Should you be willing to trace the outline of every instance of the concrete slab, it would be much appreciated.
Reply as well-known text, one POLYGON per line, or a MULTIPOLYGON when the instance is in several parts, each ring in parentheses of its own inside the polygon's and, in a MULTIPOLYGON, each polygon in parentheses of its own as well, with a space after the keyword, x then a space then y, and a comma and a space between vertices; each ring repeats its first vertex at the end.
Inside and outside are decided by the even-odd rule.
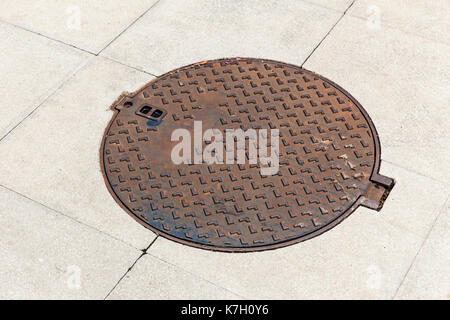
POLYGON ((145 299, 170 299, 191 299, 198 300, 229 299, 233 300, 242 298, 228 290, 219 287, 195 275, 168 263, 151 256, 145 254, 114 290, 108 298, 113 300, 124 299, 134 299, 138 300, 145 299))
POLYGON ((443 30, 450 30, 450 2, 445 0, 429 1, 424 0, 404 1, 375 0, 357 0, 349 11, 349 14, 366 19, 368 25, 376 29, 386 26, 398 29, 427 39, 445 43, 450 45, 450 40, 447 33, 443 30))
POLYGON ((395 298, 398 299, 450 299, 450 249, 449 245, 450 241, 450 199, 443 207, 439 215, 429 236, 420 251, 406 277, 395 298))
POLYGON ((0 236, 0 299, 103 299, 123 275, 128 268, 139 256, 141 252, 109 236, 55 212, 4 188, 0 187, 0 222, 2 229, 0 236))
POLYGON ((301 64, 339 18, 342 13, 323 8, 300 1, 284 1, 282 6, 278 2, 249 0, 245 1, 213 1, 205 0, 171 1, 163 0, 131 27, 109 47, 103 52, 106 56, 157 75, 188 64, 210 59, 229 57, 245 57, 266 58, 301 64))
POLYGON ((4 23, 0 23, 0 75, 0 86, 2 93, 2 102, 0 106, 0 139, 4 136, 31 112, 81 66, 87 61, 89 55, 77 50, 56 42, 14 27, 4 23))
POLYGON ((1 1, 0 6, 0 20, 5 21, 32 31, 97 54, 109 43, 153 5, 158 0, 135 0, 126 2, 118 0, 85 1, 81 0, 37 0, 33 1, 21 0, 1 1))
POLYGON ((381 174, 386 176, 395 178, 396 183, 382 209, 379 214, 380 218, 406 232, 412 233, 421 238, 425 239, 432 227, 438 214, 450 191, 450 187, 442 183, 435 180, 388 163, 382 161, 381 168, 381 174))

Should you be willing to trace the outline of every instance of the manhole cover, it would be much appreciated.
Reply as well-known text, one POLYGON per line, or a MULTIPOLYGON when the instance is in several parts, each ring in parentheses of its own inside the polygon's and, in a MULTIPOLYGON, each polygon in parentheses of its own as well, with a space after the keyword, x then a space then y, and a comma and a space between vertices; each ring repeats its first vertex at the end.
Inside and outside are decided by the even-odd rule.
POLYGON ((221 251, 254 251, 281 247, 308 239, 332 228, 350 214, 360 205, 379 210, 393 185, 393 180, 378 174, 380 162, 380 145, 374 125, 361 105, 339 86, 321 76, 296 66, 268 60, 236 58, 202 62, 172 71, 156 79, 132 94, 124 93, 112 106, 116 112, 105 133, 101 153, 105 180, 113 197, 136 220, 159 235, 192 246, 221 251), (252 150, 261 151, 265 145, 268 155, 277 155, 278 163, 248 156, 252 150), (238 128, 249 135, 240 148, 236 136, 227 137, 227 132, 238 132, 238 128), (207 146, 219 146, 224 144, 224 156, 221 161, 219 147, 209 153, 217 163, 207 160, 207 146), (177 149, 183 140, 190 149, 177 149), (173 160, 173 154, 180 156, 184 163, 173 160), (240 150, 244 151, 244 159, 238 157, 240 150), (211 137, 222 132, 222 140, 217 136, 211 137))

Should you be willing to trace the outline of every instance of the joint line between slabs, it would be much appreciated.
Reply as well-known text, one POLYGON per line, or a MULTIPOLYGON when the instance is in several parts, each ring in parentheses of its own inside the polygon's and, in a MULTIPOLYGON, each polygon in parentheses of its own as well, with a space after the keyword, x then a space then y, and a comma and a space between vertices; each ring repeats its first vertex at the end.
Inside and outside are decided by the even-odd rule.
POLYGON ((249 299, 231 290, 211 281, 206 278, 205 278, 200 275, 190 271, 182 266, 177 264, 173 263, 153 254, 149 253, 150 256, 158 260, 171 266, 181 270, 189 274, 206 282, 214 286, 215 287, 219 288, 232 294, 247 300, 249 299))
POLYGON ((114 240, 118 241, 131 248, 138 250, 141 250, 135 246, 120 239, 110 234, 95 227, 85 223, 72 217, 45 204, 31 198, 4 185, 0 184, 0 189, 2 188, 15 194, 36 204, 37 205, 42 207, 58 215, 60 215, 72 221, 90 229, 100 233, 114 240))
POLYGON ((444 213, 443 210, 446 206, 449 200, 450 200, 450 196, 449 194, 444 202, 444 204, 437 209, 439 211, 426 235, 414 257, 411 262, 410 266, 408 268, 394 294, 391 299, 395 299, 395 298, 398 294, 400 289, 403 285, 409 273, 416 261, 418 256, 421 252, 432 231, 434 228, 440 216, 444 213))
POLYGON ((33 108, 32 104, 29 109, 27 109, 29 113, 27 114, 17 123, 9 130, 4 134, 0 138, 0 142, 8 136, 26 120, 40 108, 44 104, 52 97, 68 82, 80 71, 84 69, 89 63, 93 57, 89 57, 84 61, 73 70, 69 74, 69 75, 62 79, 60 83, 56 85, 54 90, 50 89, 46 92, 49 94, 45 96, 42 101, 37 103, 36 107, 33 108))
POLYGON ((42 37, 55 42, 68 46, 86 53, 91 55, 96 56, 97 54, 88 50, 78 47, 74 45, 55 38, 53 38, 44 34, 38 32, 10 22, 4 20, 0 20, 3 23, 19 29, 42 37))
POLYGON ((105 50, 123 34, 139 20, 145 15, 152 9, 161 1, 159 0, 154 3, 146 10, 133 21, 123 30, 118 34, 109 42, 108 42, 104 48, 99 51, 96 55, 99 55, 105 50))
POLYGON ((447 181, 437 179, 432 176, 429 176, 423 173, 410 168, 399 164, 395 162, 389 161, 391 160, 382 159, 382 162, 385 162, 409 172, 420 176, 431 180, 448 186, 450 182, 445 182, 447 181))
POLYGON ((304 64, 305 64, 318 48, 328 36, 334 29, 336 26, 343 18, 351 7, 352 7, 356 0, 353 0, 353 1, 342 14, 340 18, 337 21, 325 35, 317 45, 307 57, 301 65, 302 68, 304 64))
POLYGON ((140 69, 136 67, 134 67, 123 62, 116 60, 113 58, 103 55, 99 56, 102 58, 110 61, 121 65, 135 70, 139 72, 141 72, 149 75, 156 78, 159 77, 156 75, 151 73, 144 70, 140 69))
POLYGON ((149 245, 148 247, 142 250, 142 253, 127 270, 122 276, 108 293, 103 300, 106 300, 120 283, 133 268, 138 262, 142 257, 148 254, 147 252, 150 248, 155 242, 158 239, 159 235, 156 235, 156 236, 149 245))

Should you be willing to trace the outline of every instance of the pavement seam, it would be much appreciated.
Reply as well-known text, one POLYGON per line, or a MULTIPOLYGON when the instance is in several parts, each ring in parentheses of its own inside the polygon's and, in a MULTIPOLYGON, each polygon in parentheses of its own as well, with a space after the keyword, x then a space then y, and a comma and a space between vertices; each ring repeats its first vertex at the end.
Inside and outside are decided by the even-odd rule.
MULTIPOLYGON (((157 256, 151 253, 147 252, 147 254, 154 258, 181 270, 189 274, 206 282, 218 288, 226 291, 232 294, 244 299, 249 299, 237 293, 227 288, 221 286, 205 278, 201 277, 201 276, 186 269, 181 266, 168 261, 157 256)), ((200 249, 198 250, 202 250, 204 249, 200 249)))
MULTIPOLYGON (((388 29, 398 31, 405 34, 413 36, 432 42, 438 43, 443 45, 450 46, 450 43, 445 42, 440 40, 432 39, 422 35, 413 32, 409 32, 405 30, 395 26, 384 23, 384 25, 382 22, 381 26, 388 29)), ((344 12, 341 10, 325 6, 305 0, 300 0, 303 2, 311 5, 317 7, 341 13, 344 12)), ((369 18, 364 16, 348 13, 348 16, 354 18, 361 20, 368 21, 369 18)), ((356 0, 349 6, 354 6, 352 5, 358 1, 356 0)), ((349 11, 347 10, 351 7, 349 7, 344 11, 349 11)))
POLYGON ((424 246, 435 226, 440 216, 442 215, 447 204, 450 199, 450 195, 448 195, 443 205, 438 208, 438 213, 435 218, 432 225, 428 231, 426 235, 414 257, 411 262, 411 263, 403 277, 393 296, 392 295, 391 300, 395 299, 398 294, 400 289, 403 285, 408 275, 415 263, 424 246))
POLYGON ((382 159, 382 162, 385 162, 389 164, 397 167, 409 172, 420 176, 431 180, 436 182, 441 183, 447 186, 450 185, 450 183, 442 180, 437 179, 433 177, 407 167, 405 167, 399 164, 388 160, 382 159))
POLYGON ((73 48, 82 51, 91 55, 98 55, 86 49, 81 48, 74 45, 55 38, 53 38, 44 34, 38 32, 13 23, 11 22, 0 19, 0 22, 11 26, 20 29, 24 31, 29 32, 34 34, 45 38, 49 40, 54 41, 59 43, 73 48))
POLYGON ((161 1, 159 0, 154 3, 146 10, 133 21, 123 30, 118 34, 103 47, 96 55, 99 55, 105 50, 123 34, 139 20, 145 15, 152 9, 161 1))
POLYGON ((309 59, 319 47, 323 42, 330 34, 334 29, 337 25, 343 18, 351 7, 352 7, 356 0, 354 0, 347 8, 342 14, 341 16, 331 28, 325 35, 312 51, 306 58, 301 65, 302 68, 303 66, 309 59))
POLYGON ((134 20, 123 30, 118 34, 114 36, 112 40, 108 41, 106 45, 101 49, 97 52, 93 52, 55 38, 49 36, 39 32, 27 28, 5 20, 1 19, 0 18, 0 22, 14 27, 34 34, 59 43, 73 48, 84 52, 94 56, 98 56, 102 52, 108 47, 119 37, 138 21, 142 17, 153 8, 161 1, 159 0, 154 3, 146 10, 134 20))
POLYGON ((52 97, 63 88, 65 84, 71 80, 77 73, 85 68, 89 64, 93 57, 89 57, 68 74, 63 80, 53 87, 54 89, 50 89, 46 92, 50 92, 41 101, 36 104, 38 105, 33 104, 27 109, 28 114, 26 114, 23 118, 4 134, 0 138, 0 142, 8 136, 17 128, 27 119, 52 97))
POLYGON ((139 250, 143 250, 131 244, 110 234, 103 231, 83 222, 65 214, 62 212, 46 205, 25 195, 10 188, 4 185, 0 184, 0 188, 2 188, 6 190, 16 194, 23 198, 24 198, 42 207, 66 218, 70 219, 70 220, 79 224, 92 230, 94 230, 110 238, 120 242, 125 245, 133 249, 139 250))
POLYGON ((106 59, 107 60, 129 68, 134 70, 151 76, 156 78, 157 76, 155 75, 140 69, 102 55, 103 56, 96 56, 94 55, 89 57, 68 74, 64 79, 51 89, 47 90, 48 94, 44 96, 41 101, 36 104, 32 104, 27 110, 28 113, 15 124, 8 130, 3 134, 0 133, 0 142, 8 136, 44 104, 64 87, 64 85, 74 78, 74 76, 87 67, 96 58, 106 59))
POLYGON ((113 58, 103 55, 102 55, 98 57, 100 57, 108 60, 121 65, 135 70, 139 72, 141 72, 156 78, 160 76, 151 73, 147 71, 140 69, 136 67, 131 66, 123 62, 117 60, 113 58))
POLYGON ((148 254, 147 252, 149 249, 155 242, 158 238, 160 236, 156 236, 149 245, 148 247, 142 250, 141 249, 142 253, 135 261, 127 270, 122 276, 108 293, 103 300, 106 300, 120 283, 127 275, 129 273, 130 273, 133 268, 138 262, 142 257, 148 254))

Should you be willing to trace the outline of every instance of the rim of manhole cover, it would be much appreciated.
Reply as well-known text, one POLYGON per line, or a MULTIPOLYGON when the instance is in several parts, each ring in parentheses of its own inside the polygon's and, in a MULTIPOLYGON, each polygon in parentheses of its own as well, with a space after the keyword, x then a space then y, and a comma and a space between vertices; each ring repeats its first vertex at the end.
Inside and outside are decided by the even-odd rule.
POLYGON ((237 252, 273 249, 309 239, 331 229, 352 213, 360 205, 380 210, 394 184, 394 180, 379 174, 380 160, 380 142, 375 128, 368 114, 352 96, 339 86, 326 78, 297 66, 270 60, 246 58, 234 58, 207 61, 186 66, 160 76, 133 93, 124 93, 111 105, 115 113, 104 133, 101 150, 102 171, 109 191, 121 207, 141 224, 160 235, 183 244, 206 249, 237 252), (239 128, 247 138, 239 145, 239 128))

